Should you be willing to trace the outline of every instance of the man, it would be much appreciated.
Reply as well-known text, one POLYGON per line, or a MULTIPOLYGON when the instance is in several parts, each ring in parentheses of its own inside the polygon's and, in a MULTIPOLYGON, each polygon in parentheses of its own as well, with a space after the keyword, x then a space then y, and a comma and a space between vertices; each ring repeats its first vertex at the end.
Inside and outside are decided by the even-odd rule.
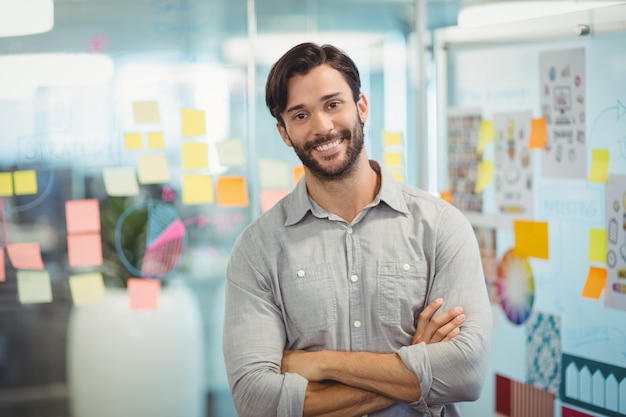
POLYGON ((304 43, 289 50, 271 69, 266 86, 266 102, 285 145, 292 147, 304 165, 305 175, 292 192, 243 231, 233 248, 227 271, 226 304, 223 346, 230 387, 239 417, 286 416, 458 416, 455 402, 477 399, 486 373, 491 324, 491 313, 476 239, 470 224, 457 209, 432 195, 396 181, 382 166, 368 159, 364 146, 363 126, 368 116, 368 101, 360 91, 359 72, 351 59, 335 47, 304 43))

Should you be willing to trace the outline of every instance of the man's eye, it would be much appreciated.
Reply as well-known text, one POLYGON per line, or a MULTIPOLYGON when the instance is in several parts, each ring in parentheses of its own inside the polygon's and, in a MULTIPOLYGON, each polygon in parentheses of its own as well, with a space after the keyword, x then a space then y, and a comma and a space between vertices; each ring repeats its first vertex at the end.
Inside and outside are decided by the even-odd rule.
POLYGON ((329 103, 328 107, 330 108, 328 109, 333 109, 338 107, 339 106, 339 102, 331 102, 332 103, 329 103))
POLYGON ((298 120, 302 120, 305 119, 306 115, 302 113, 301 113, 294 115, 294 119, 298 120))

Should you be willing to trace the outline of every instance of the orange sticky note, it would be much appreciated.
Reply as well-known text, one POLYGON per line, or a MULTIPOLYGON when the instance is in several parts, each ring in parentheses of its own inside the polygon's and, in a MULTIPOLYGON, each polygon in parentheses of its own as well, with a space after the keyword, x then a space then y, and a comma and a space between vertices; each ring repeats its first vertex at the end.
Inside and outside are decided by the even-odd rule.
POLYGON ((547 128, 547 122, 545 116, 540 118, 531 118, 531 130, 530 132, 528 148, 545 149, 546 144, 547 128))
POLYGON ((299 182, 301 178, 304 174, 304 167, 300 165, 293 168, 293 172, 292 174, 293 180, 293 184, 294 186, 299 182))
POLYGON ((607 278, 607 271, 605 268, 601 268, 590 266, 586 281, 583 289, 581 295, 583 297, 595 299, 599 299, 606 284, 607 278))
POLYGON ((223 207, 247 207, 249 204, 246 181, 244 177, 229 176, 226 176, 218 178, 216 187, 217 197, 217 205, 223 207))
POLYGON ((182 198, 183 204, 189 205, 198 204, 206 204, 213 203, 214 199, 213 185, 211 176, 203 174, 191 174, 189 175, 184 175, 182 179, 182 198))
POLYGON ((0 282, 5 282, 6 280, 5 260, 4 253, 4 249, 0 247, 0 282))
POLYGON ((547 222, 521 221, 514 221, 514 228, 515 240, 514 253, 521 257, 532 257, 544 259, 549 259, 549 247, 548 226, 547 222))
POLYGON ((105 299, 105 290, 102 273, 89 273, 86 274, 70 276, 69 283, 71 293, 74 304, 77 306, 93 304, 101 302, 105 299))
POLYGON ((98 233, 91 233, 89 234, 80 234, 68 235, 67 239, 68 251, 68 264, 73 267, 94 266, 102 265, 103 261, 101 235, 98 233))
POLYGON ((133 102, 132 104, 135 123, 140 124, 153 124, 160 123, 160 117, 159 113, 158 104, 156 101, 139 101, 137 102, 133 102))
POLYGON ((269 189, 265 190, 260 190, 260 197, 261 211, 265 212, 274 206, 275 204, 289 193, 289 190, 279 189, 269 189))
POLYGON ((592 262, 606 263, 607 259, 607 233, 606 229, 589 229, 589 239, 588 260, 592 262))
POLYGON ((187 109, 183 109, 181 112, 181 122, 182 126, 181 129, 183 137, 197 136, 204 135, 206 131, 205 122, 205 114, 203 110, 187 109))
POLYGON ((66 201, 65 207, 66 209, 66 226, 68 234, 79 233, 99 232, 101 228, 99 202, 97 199, 86 199, 82 200, 72 200, 66 201))
POLYGON ((44 266, 41 254, 39 243, 34 242, 32 243, 20 243, 7 245, 7 253, 11 263, 15 269, 22 269, 43 270, 44 266))
POLYGON ((161 284, 159 280, 152 279, 130 278, 127 282, 127 289, 129 297, 130 307, 131 310, 157 310, 161 284))
POLYGON ((451 191, 447 190, 445 190, 440 192, 440 197, 445 201, 451 204, 452 202, 452 195, 451 191))

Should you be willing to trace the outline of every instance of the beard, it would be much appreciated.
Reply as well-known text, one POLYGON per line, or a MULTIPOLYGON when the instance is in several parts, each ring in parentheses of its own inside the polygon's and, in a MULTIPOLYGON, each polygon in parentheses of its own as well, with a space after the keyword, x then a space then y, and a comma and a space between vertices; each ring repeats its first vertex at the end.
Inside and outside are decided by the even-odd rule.
POLYGON ((289 139, 295 152, 303 164, 310 172, 314 176, 321 180, 336 180, 346 178, 354 169, 364 146, 364 124, 360 122, 357 116, 352 130, 344 129, 331 134, 318 136, 314 141, 301 146, 296 145, 290 136, 289 139), (326 157, 322 157, 321 161, 315 158, 312 154, 315 147, 326 142, 335 140, 341 138, 347 143, 347 147, 344 159, 340 165, 334 167, 326 166, 322 162, 336 159, 340 156, 336 154, 326 157))

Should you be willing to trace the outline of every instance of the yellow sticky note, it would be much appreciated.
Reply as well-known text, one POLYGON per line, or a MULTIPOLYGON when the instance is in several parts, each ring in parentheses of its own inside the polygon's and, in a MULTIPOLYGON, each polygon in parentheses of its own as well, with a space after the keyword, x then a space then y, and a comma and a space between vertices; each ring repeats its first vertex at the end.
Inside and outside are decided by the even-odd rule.
POLYGON ((43 270, 44 266, 39 243, 35 242, 28 243, 23 243, 7 244, 7 253, 12 266, 16 269, 24 269, 43 270))
POLYGON ((143 146, 141 133, 126 133, 124 136, 125 149, 128 150, 134 150, 141 149, 143 146))
POLYGON ((389 152, 384 152, 383 159, 385 166, 389 167, 393 167, 402 166, 403 164, 403 154, 401 153, 389 152))
POLYGON ((129 296, 130 308, 132 310, 157 310, 161 285, 160 281, 153 279, 130 278, 127 282, 127 291, 129 296))
POLYGON ((13 195, 13 177, 12 173, 8 172, 2 172, 0 175, 0 197, 8 197, 13 195))
POLYGON ((164 139, 163 132, 157 131, 159 132, 148 132, 147 136, 148 142, 148 148, 153 149, 160 149, 165 148, 165 144, 164 139))
POLYGON ((205 124, 205 114, 203 110, 187 109, 182 109, 181 112, 182 136, 186 137, 195 136, 199 136, 204 135, 206 131, 205 124))
POLYGON ((300 165, 294 167, 292 173, 292 177, 293 185, 295 186, 300 180, 304 174, 305 173, 304 168, 304 167, 300 165))
POLYGON ((101 227, 100 222, 100 216, 99 199, 83 199, 81 200, 69 200, 65 202, 66 216, 66 229, 69 234, 91 232, 99 232, 101 227))
POLYGON ((595 299, 599 299, 606 284, 607 278, 607 270, 604 268, 600 268, 592 266, 589 269, 585 284, 581 294, 582 297, 590 298, 595 299))
POLYGON ((528 148, 545 149, 546 144, 547 130, 547 121, 545 117, 539 118, 531 118, 531 129, 529 139, 528 148))
POLYGON ((191 205, 196 204, 206 204, 213 203, 214 199, 213 185, 211 176, 207 175, 198 174, 196 175, 184 175, 182 179, 182 198, 183 204, 191 205))
POLYGON ((183 169, 197 169, 208 168, 208 144, 203 142, 183 142, 181 146, 182 161, 183 169))
POLYGON ((606 183, 608 178, 608 171, 610 159, 610 155, 608 149, 592 149, 592 157, 591 166, 588 179, 588 182, 606 183))
POLYGON ((159 113, 158 104, 156 101, 140 101, 132 103, 135 123, 140 124, 155 124, 160 123, 160 117, 159 113))
POLYGON ((588 260, 594 262, 602 263, 606 263, 607 259, 607 234, 606 229, 589 229, 589 239, 588 260))
POLYGON ((139 194, 139 186, 137 180, 137 175, 135 169, 131 167, 110 167, 103 169, 103 180, 106 192, 110 196, 135 196, 139 194))
POLYGON ((85 274, 70 276, 69 280, 69 284, 72 297, 75 306, 94 304, 101 302, 106 298, 102 273, 88 273, 85 274))
POLYGON ((404 182, 404 176, 402 172, 398 171, 394 172, 391 172, 391 174, 396 180, 400 182, 404 182))
POLYGON ((402 134, 399 132, 394 132, 384 131, 383 134, 383 141, 384 147, 394 146, 398 146, 402 145, 402 134))
POLYGON ((40 303, 52 302, 52 295, 50 277, 48 271, 38 271, 18 270, 17 274, 18 299, 22 304, 40 303))
POLYGON ((493 173, 493 165, 491 159, 486 161, 482 161, 478 166, 478 177, 474 189, 474 193, 478 194, 482 192, 487 185, 492 181, 493 173))
POLYGON ((103 262, 102 245, 100 233, 88 233, 84 234, 71 234, 67 236, 68 254, 68 262, 71 267, 100 266, 103 262))
POLYGON ((514 221, 514 228, 515 240, 514 253, 521 257, 532 257, 544 259, 549 259, 549 243, 548 226, 547 222, 521 221, 514 221))
POLYGON ((14 181, 14 189, 15 195, 24 195, 35 194, 38 192, 36 171, 32 170, 25 170, 23 171, 15 171, 13 175, 14 181))
POLYGON ((216 186, 217 196, 217 205, 223 207, 247 207, 249 204, 246 181, 244 177, 229 176, 226 176, 218 178, 216 186))
POLYGON ((482 119, 479 129, 479 135, 477 147, 476 152, 480 154, 483 150, 485 146, 489 143, 494 140, 495 134, 495 130, 492 121, 486 119, 482 119))
POLYGON ((165 155, 142 155, 137 158, 138 175, 140 184, 158 184, 170 182, 170 175, 168 163, 165 155))

